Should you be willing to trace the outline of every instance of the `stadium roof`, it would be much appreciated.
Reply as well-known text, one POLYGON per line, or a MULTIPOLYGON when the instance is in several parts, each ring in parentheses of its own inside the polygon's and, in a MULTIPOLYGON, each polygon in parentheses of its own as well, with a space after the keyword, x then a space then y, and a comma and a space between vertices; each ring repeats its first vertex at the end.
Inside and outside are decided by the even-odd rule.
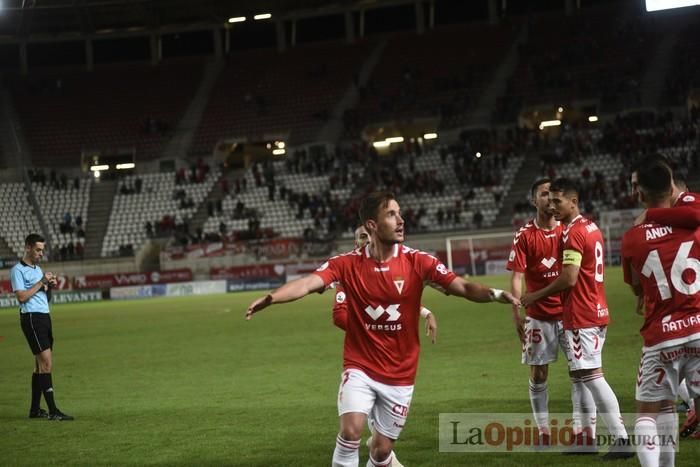
POLYGON ((272 13, 274 18, 285 18, 311 16, 335 13, 354 9, 367 8, 396 4, 411 3, 411 0, 338 0, 330 2, 321 0, 258 0, 252 1, 218 0, 9 0, 0 0, 0 37, 16 40, 36 36, 60 36, 73 35, 77 37, 124 32, 132 32, 174 27, 185 28, 223 24, 231 16, 250 16, 260 13, 272 13))

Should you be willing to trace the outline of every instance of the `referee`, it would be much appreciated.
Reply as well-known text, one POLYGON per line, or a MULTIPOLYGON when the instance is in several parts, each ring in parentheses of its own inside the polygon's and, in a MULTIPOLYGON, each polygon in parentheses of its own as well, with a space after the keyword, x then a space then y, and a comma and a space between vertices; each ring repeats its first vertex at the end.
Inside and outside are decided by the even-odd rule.
POLYGON ((22 260, 11 269, 11 281, 13 290, 20 305, 20 320, 21 326, 30 348, 35 357, 35 368, 32 377, 32 394, 29 418, 47 418, 51 420, 73 420, 72 416, 63 413, 56 407, 51 375, 53 338, 51 320, 49 312, 49 302, 51 294, 51 288, 57 284, 56 277, 50 272, 44 273, 38 265, 44 254, 45 240, 39 234, 29 234, 25 240, 25 252, 22 260), (48 413, 39 407, 42 393, 49 409, 48 413))

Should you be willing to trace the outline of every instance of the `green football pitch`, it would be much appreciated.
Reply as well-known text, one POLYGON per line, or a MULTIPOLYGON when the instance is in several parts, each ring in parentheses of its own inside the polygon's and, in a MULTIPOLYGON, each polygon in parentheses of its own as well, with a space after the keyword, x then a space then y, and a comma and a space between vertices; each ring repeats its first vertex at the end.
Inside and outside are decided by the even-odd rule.
MULTIPOLYGON (((77 417, 74 423, 27 419, 32 358, 20 329, 16 310, 0 310, 0 465, 144 465, 329 466, 338 426, 336 399, 341 367, 342 333, 331 324, 332 294, 313 295, 301 301, 265 310, 248 323, 243 318, 245 307, 257 294, 243 293, 213 296, 62 305, 53 307, 55 346, 54 384, 60 409, 77 417)), ((437 345, 432 345, 424 336, 420 367, 409 419, 395 450, 405 466, 520 465, 592 465, 594 458, 571 459, 556 453, 441 453, 438 449, 438 415, 444 412, 530 412, 527 368, 519 363, 519 348, 507 305, 475 304, 426 289, 423 302, 437 314, 440 330, 437 345)), ((608 268, 606 284, 612 319, 604 354, 605 375, 618 396, 623 412, 634 412, 634 386, 641 345, 638 329, 642 320, 633 311, 633 299, 616 268, 608 268)), ((562 358, 550 368, 550 411, 566 413, 571 409, 565 363, 562 358)), ((695 465, 700 454, 700 442, 682 440, 676 465, 695 465)), ((476 279, 506 288, 507 277, 476 279)), ((361 466, 367 461, 367 450, 362 443, 361 466)), ((611 465, 637 465, 636 458, 611 465)))

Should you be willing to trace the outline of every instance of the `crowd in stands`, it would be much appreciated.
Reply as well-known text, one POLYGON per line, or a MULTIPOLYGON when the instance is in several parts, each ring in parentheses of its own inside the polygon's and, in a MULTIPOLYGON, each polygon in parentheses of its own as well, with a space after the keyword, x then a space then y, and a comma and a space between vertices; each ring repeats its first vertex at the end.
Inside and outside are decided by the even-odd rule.
POLYGON ((48 186, 57 190, 66 190, 70 188, 76 190, 80 189, 80 177, 75 177, 71 181, 65 173, 57 173, 55 169, 50 169, 47 177, 46 172, 42 167, 37 169, 28 169, 28 175, 31 182, 37 183, 43 186, 48 186))
MULTIPOLYGON (((541 175, 554 179, 558 176, 573 177, 579 182, 584 211, 595 219, 601 209, 629 209, 637 207, 637 201, 631 195, 630 178, 632 168, 637 161, 650 154, 660 154, 665 156, 673 168, 675 178, 685 180, 690 176, 700 172, 700 113, 695 109, 685 118, 679 118, 670 113, 657 114, 649 112, 639 112, 618 117, 613 121, 606 123, 599 129, 582 128, 563 124, 558 135, 552 138, 542 138, 541 146, 543 150, 541 175)), ((519 225, 533 212, 528 200, 523 200, 514 206, 514 224, 519 225)))

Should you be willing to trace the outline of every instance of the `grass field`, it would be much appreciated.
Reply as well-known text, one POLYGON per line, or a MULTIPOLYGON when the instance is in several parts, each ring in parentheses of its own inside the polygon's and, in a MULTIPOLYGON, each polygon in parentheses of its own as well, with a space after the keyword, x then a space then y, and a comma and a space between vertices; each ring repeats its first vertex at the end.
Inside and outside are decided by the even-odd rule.
MULTIPOLYGON (((341 368, 342 333, 331 324, 331 293, 264 311, 249 323, 243 320, 244 309, 256 294, 245 293, 213 296, 79 304, 55 306, 52 312, 56 337, 54 379, 59 408, 77 417, 74 423, 27 419, 32 358, 19 326, 16 310, 0 310, 0 434, 0 465, 142 465, 328 466, 333 449, 338 423, 335 401, 341 368)), ((395 449, 405 466, 520 465, 590 465, 595 459, 570 459, 557 454, 459 454, 438 452, 438 414, 442 412, 529 412, 527 369, 519 363, 519 352, 507 305, 475 304, 427 290, 423 302, 437 314, 441 331, 436 346, 424 339, 418 379, 408 422, 395 449)), ((633 311, 633 301, 617 269, 609 268, 606 281, 612 318, 604 355, 605 375, 619 397, 623 412, 634 412, 634 384, 641 344, 638 334, 640 319, 633 311)), ((550 369, 550 412, 570 412, 569 385, 562 359, 550 369)), ((700 442, 682 441, 676 465, 695 465, 700 454, 700 442)), ((506 287, 506 277, 482 279, 490 284, 506 287)), ((611 465, 638 465, 636 459, 611 465)), ((362 444, 361 466, 368 455, 362 444)))

